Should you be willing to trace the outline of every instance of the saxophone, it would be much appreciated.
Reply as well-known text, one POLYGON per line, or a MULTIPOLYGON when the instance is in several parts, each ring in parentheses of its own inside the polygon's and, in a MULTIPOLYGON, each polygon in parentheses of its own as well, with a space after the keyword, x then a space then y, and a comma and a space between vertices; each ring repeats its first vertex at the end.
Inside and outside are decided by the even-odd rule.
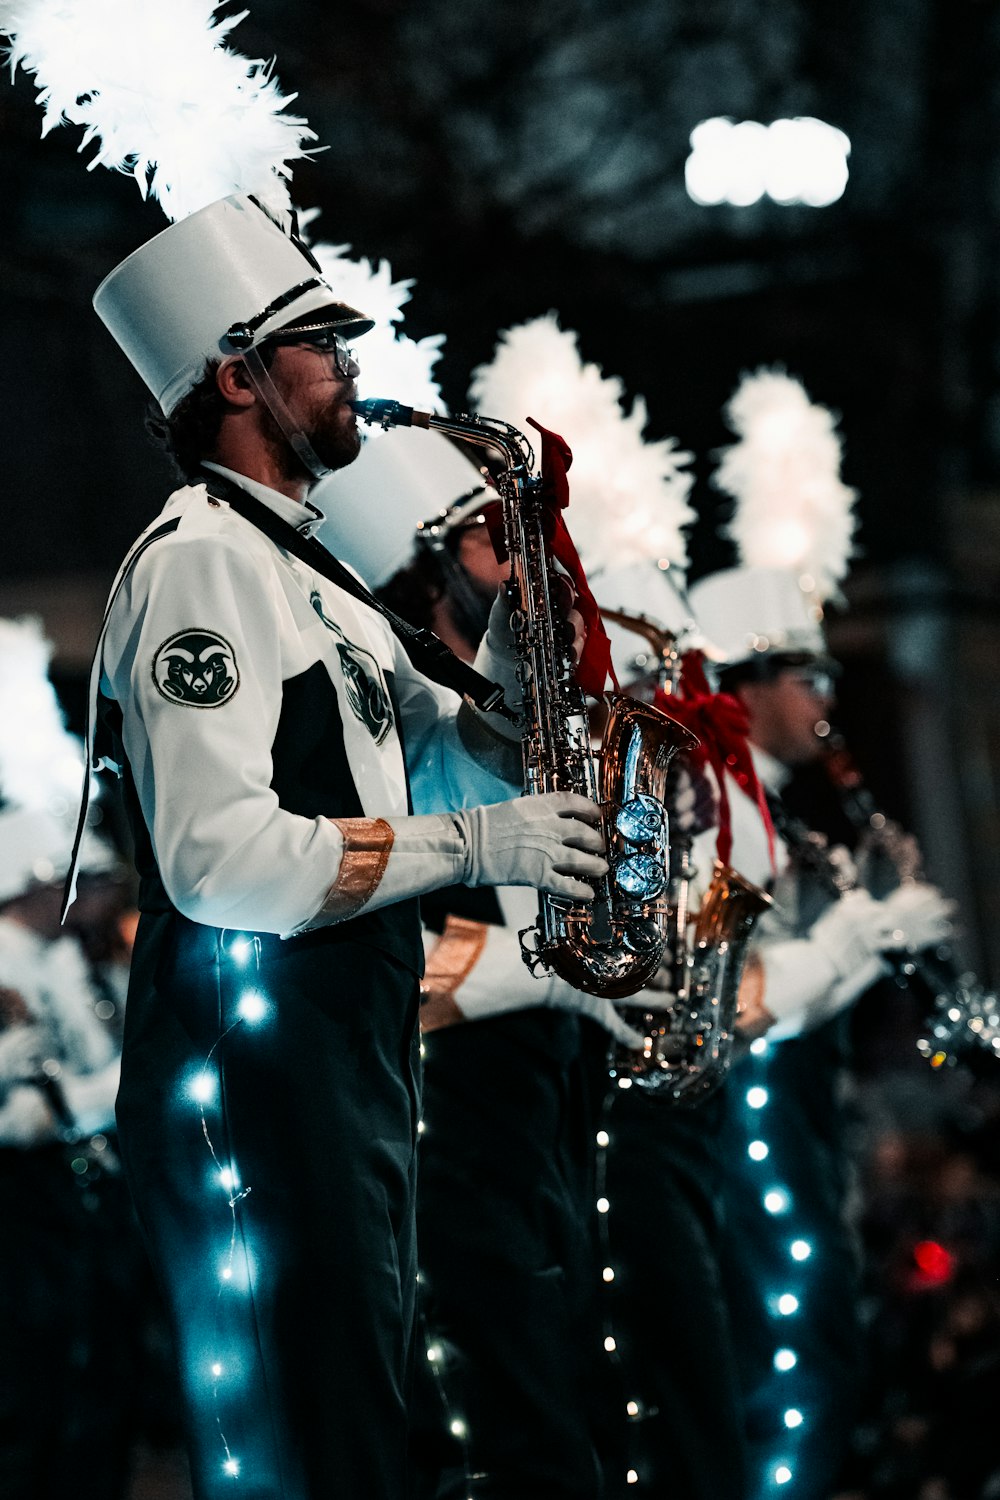
MULTIPOLYGON (((917 979, 931 997, 931 1010, 924 1020, 923 1033, 917 1041, 918 1052, 935 1068, 954 1064, 962 1050, 977 1045, 1000 1057, 1000 994, 982 983, 974 972, 963 969, 948 943, 918 954, 886 955, 901 987, 917 979)), ((850 823, 860 834, 855 859, 863 885, 879 899, 899 885, 922 876, 922 856, 916 841, 881 811, 841 735, 834 731, 825 742, 822 766, 850 823)))
MULTIPOLYGON (((710 883, 696 911, 691 910, 691 886, 698 872, 691 862, 691 837, 674 840, 675 855, 668 897, 669 929, 665 966, 666 994, 643 1013, 631 1006, 621 1015, 644 1034, 642 1053, 615 1044, 608 1068, 620 1086, 630 1083, 680 1106, 695 1105, 719 1088, 733 1060, 739 992, 749 945, 758 917, 773 904, 768 895, 717 859, 710 883)), ((646 639, 656 666, 635 686, 640 692, 651 683, 668 697, 677 690, 679 659, 675 635, 646 616, 602 609, 604 619, 646 639)))
POLYGON ((540 893, 538 923, 520 933, 522 955, 533 973, 552 971, 579 990, 613 999, 635 994, 658 972, 669 938, 669 847, 665 797, 669 763, 676 752, 694 747, 696 738, 660 710, 622 695, 614 697, 596 766, 584 694, 573 682, 574 665, 568 632, 560 626, 551 603, 557 576, 545 542, 541 480, 533 475, 534 455, 527 438, 508 423, 475 415, 436 416, 385 399, 352 402, 353 410, 368 424, 423 427, 486 450, 501 462, 496 485, 502 504, 505 545, 511 562, 511 618, 523 704, 520 722, 525 794, 573 790, 600 805, 609 873, 597 883, 592 904, 540 893))

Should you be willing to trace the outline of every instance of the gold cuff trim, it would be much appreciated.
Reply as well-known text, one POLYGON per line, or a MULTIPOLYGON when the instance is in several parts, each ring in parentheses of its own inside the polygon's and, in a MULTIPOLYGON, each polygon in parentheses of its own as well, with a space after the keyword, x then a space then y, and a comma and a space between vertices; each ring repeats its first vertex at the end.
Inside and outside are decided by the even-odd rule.
POLYGON ((738 1036, 747 1041, 752 1041, 761 1036, 774 1024, 775 1018, 764 1004, 766 985, 765 966, 759 955, 752 951, 746 957, 738 994, 736 1029, 738 1036))
POLYGON ((375 892, 383 876, 394 841, 394 833, 389 823, 382 819, 353 818, 349 819, 330 818, 331 822, 339 829, 345 844, 337 876, 318 912, 294 931, 293 936, 347 920, 358 914, 375 892))
POLYGON ((420 1015, 421 1031, 428 1032, 463 1021, 465 1017, 454 995, 480 959, 486 943, 488 927, 484 924, 449 914, 443 933, 427 957, 422 992, 420 1015))

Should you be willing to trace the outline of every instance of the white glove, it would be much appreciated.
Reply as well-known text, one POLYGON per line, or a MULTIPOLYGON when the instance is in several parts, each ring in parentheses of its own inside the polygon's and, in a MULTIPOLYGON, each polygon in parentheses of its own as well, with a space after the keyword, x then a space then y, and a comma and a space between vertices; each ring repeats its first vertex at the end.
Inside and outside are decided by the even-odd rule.
POLYGON ((905 950, 916 954, 947 940, 953 933, 953 918, 957 904, 944 898, 937 888, 924 882, 909 881, 894 891, 880 904, 883 909, 887 937, 879 945, 882 951, 905 950))
POLYGON ((897 949, 919 949, 943 940, 950 933, 953 903, 946 901, 934 887, 911 881, 880 902, 861 889, 847 892, 816 921, 805 940, 761 945, 758 951, 764 967, 765 985, 762 1004, 779 1023, 769 1033, 776 1041, 798 1034, 832 1018, 890 970, 882 955, 897 949))
POLYGON ((12 1084, 28 1082, 41 1072, 42 1064, 50 1051, 48 1031, 36 1024, 16 1024, 0 1033, 0 1090, 12 1084))
POLYGON ((576 793, 556 792, 461 811, 453 815, 463 829, 467 850, 463 883, 470 885, 527 885, 546 892, 575 899, 593 899, 593 890, 586 882, 607 874, 599 805, 576 793))
POLYGON ((389 819, 395 837, 382 879, 364 908, 369 910, 453 884, 479 885, 524 885, 573 899, 592 900, 594 891, 586 882, 606 874, 599 806, 576 793, 546 793, 452 813, 389 819))
POLYGON ((0 1110, 0 1146, 27 1149, 60 1139, 56 1119, 46 1099, 40 1090, 30 1085, 19 1085, 11 1090, 0 1110))
MULTIPOLYGON (((478 648, 474 663, 475 669, 487 678, 503 687, 505 703, 515 713, 520 713, 523 693, 516 675, 518 662, 514 652, 514 638, 510 623, 512 607, 506 593, 506 587, 501 585, 499 593, 491 608, 486 632, 478 648)), ((519 742, 518 731, 494 712, 480 715, 497 736, 519 742)), ((480 716, 479 711, 467 704, 475 715, 480 716)))
POLYGON ((489 1019, 520 1010, 545 1007, 561 1009, 589 1017, 626 1046, 642 1048, 644 1038, 621 1019, 609 999, 580 992, 555 975, 533 976, 521 958, 517 930, 509 927, 490 926, 487 930, 484 947, 478 962, 452 997, 464 1020, 470 1022, 489 1019))
POLYGON ((718 791, 713 778, 704 770, 693 771, 688 765, 675 760, 671 767, 666 800, 671 838, 692 838, 717 826, 719 801, 718 791))
POLYGON ((887 931, 883 905, 861 889, 847 892, 818 919, 805 939, 763 944, 756 950, 763 966, 764 983, 762 1005, 777 1021, 768 1033, 773 1040, 787 1039, 822 1024, 835 1016, 889 970, 881 957, 879 940, 887 931))

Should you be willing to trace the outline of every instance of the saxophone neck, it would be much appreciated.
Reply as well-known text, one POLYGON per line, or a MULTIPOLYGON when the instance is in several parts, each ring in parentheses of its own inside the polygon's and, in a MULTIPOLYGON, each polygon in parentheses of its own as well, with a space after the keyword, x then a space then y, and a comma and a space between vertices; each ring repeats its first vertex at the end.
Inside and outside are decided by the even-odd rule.
POLYGON ((605 622, 626 630, 644 639, 657 657, 656 684, 668 696, 676 690, 680 664, 676 635, 655 620, 643 614, 609 609, 600 606, 600 615, 605 622))
POLYGON ((522 471, 526 478, 532 469, 534 457, 531 445, 523 434, 511 425, 496 419, 465 414, 447 416, 421 411, 391 399, 372 398, 364 401, 352 401, 350 405, 355 414, 368 425, 379 426, 386 431, 392 427, 416 427, 437 431, 455 440, 484 448, 499 457, 508 471, 522 471))

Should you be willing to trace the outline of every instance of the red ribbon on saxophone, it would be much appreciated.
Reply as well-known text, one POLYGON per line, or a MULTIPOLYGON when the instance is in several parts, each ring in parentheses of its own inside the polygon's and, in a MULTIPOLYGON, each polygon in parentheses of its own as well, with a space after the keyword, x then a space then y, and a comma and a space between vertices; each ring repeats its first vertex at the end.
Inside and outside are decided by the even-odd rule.
POLYGON ((655 700, 657 706, 698 737, 700 744, 688 754, 697 770, 711 764, 719 790, 719 828, 717 840, 718 858, 729 865, 732 851, 732 819, 726 773, 731 774, 742 791, 756 804, 766 832, 772 869, 776 870, 774 830, 764 790, 757 776, 747 738, 749 727, 747 711, 737 698, 730 694, 711 693, 699 652, 688 652, 683 657, 678 693, 671 695, 657 693, 655 700))
POLYGON ((611 659, 611 645, 596 601, 591 590, 575 545, 566 526, 562 513, 568 507, 570 498, 567 472, 572 462, 572 452, 565 440, 529 417, 527 422, 540 433, 542 494, 546 502, 546 537, 553 555, 566 571, 576 592, 575 606, 584 620, 586 637, 575 673, 576 684, 586 693, 598 698, 603 694, 609 675, 616 690, 618 685, 611 659))
MULTIPOLYGON (((552 555, 562 566, 575 592, 574 605, 584 621, 586 635, 580 658, 574 673, 574 681, 583 691, 597 698, 603 696, 609 675, 616 691, 619 687, 611 659, 611 645, 596 601, 591 590, 575 545, 562 516, 570 500, 567 472, 572 462, 572 452, 565 440, 529 417, 526 421, 541 434, 541 496, 545 503, 543 525, 546 541, 552 555)), ((491 505, 483 509, 495 554, 500 562, 507 561, 500 507, 491 505)))

